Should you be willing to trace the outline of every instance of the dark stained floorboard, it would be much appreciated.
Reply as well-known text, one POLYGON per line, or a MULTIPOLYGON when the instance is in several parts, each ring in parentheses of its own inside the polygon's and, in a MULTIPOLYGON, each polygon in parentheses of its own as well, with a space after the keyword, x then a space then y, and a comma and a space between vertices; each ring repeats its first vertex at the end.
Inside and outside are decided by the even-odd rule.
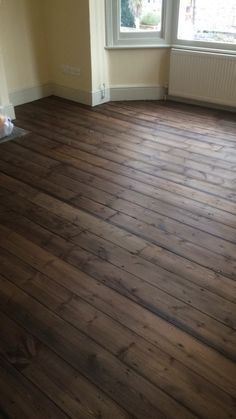
POLYGON ((151 102, 126 102, 106 104, 93 109, 54 97, 17 107, 17 125, 30 131, 27 136, 2 144, 0 148, 0 349, 1 388, 0 416, 11 418, 39 418, 115 418, 193 419, 234 418, 236 409, 236 166, 236 114, 171 103, 151 102))

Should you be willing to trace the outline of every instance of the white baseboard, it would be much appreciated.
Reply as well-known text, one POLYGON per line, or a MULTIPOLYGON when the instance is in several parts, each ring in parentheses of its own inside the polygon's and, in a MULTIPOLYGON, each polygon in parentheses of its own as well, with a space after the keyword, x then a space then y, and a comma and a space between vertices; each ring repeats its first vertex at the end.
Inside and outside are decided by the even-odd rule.
POLYGON ((92 100, 91 102, 92 106, 96 106, 101 104, 106 103, 110 101, 110 89, 108 88, 106 88, 103 93, 104 93, 104 97, 102 99, 102 95, 100 90, 95 92, 92 92, 91 97, 92 95, 92 100))
POLYGON ((15 118, 14 107, 22 104, 31 102, 51 95, 55 95, 67 99, 80 103, 92 106, 96 106, 110 101, 141 100, 161 100, 166 94, 166 89, 161 86, 115 86, 105 89, 104 94, 104 98, 102 98, 100 89, 99 91, 91 92, 64 86, 49 82, 49 83, 28 88, 18 91, 10 92, 10 98, 12 105, 8 106, 6 113, 14 119, 15 118))
POLYGON ((9 116, 13 121, 15 118, 15 113, 13 104, 9 103, 11 104, 5 105, 0 106, 0 113, 4 114, 2 115, 6 115, 9 116))
POLYGON ((51 84, 52 90, 52 94, 59 97, 70 100, 80 103, 88 105, 92 105, 92 99, 91 94, 90 92, 72 88, 53 83, 51 84))
POLYGON ((11 101, 14 106, 17 106, 22 104, 31 102, 51 95, 52 93, 52 87, 51 83, 47 83, 47 84, 40 85, 28 88, 23 89, 18 91, 10 92, 9 96, 11 101))
POLYGON ((85 91, 68 87, 67 87, 52 83, 52 91, 54 95, 67 99, 80 103, 87 105, 94 106, 96 106, 110 101, 110 89, 105 89, 104 94, 104 98, 102 98, 101 91, 89 92, 91 91, 85 91))
POLYGON ((113 101, 138 100, 159 100, 163 99, 166 94, 166 88, 162 86, 142 86, 139 85, 135 86, 111 86, 110 89, 110 100, 113 101))
POLYGON ((185 97, 186 98, 179 96, 167 95, 167 100, 169 101, 176 102, 193 105, 210 108, 213 109, 217 109, 236 113, 236 106, 233 104, 232 106, 224 104, 211 102, 201 100, 193 99, 185 97))
POLYGON ((60 97, 91 106, 95 106, 112 101, 135 100, 159 100, 163 99, 167 92, 166 88, 162 86, 116 86, 105 89, 104 94, 104 98, 101 97, 101 92, 100 90, 93 92, 85 91, 68 87, 67 87, 52 83, 51 86, 52 94, 60 97))

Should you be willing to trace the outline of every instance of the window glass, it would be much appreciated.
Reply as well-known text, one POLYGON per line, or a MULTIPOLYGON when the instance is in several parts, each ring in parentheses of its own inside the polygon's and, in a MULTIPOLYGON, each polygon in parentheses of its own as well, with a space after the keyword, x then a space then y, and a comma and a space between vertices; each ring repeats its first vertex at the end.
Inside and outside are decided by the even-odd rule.
POLYGON ((221 43, 236 44, 236 0, 180 0, 179 18, 178 25, 178 39, 182 40, 221 43))
POLYGON ((120 32, 126 33, 147 32, 161 32, 162 28, 162 18, 163 0, 121 0, 121 5, 120 12, 121 10, 120 23, 120 32))

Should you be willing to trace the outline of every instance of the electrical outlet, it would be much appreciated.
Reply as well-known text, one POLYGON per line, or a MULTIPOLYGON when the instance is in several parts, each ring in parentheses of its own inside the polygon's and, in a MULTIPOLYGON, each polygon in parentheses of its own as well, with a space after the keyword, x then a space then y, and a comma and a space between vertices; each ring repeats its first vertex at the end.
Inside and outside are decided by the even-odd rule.
POLYGON ((61 71, 65 74, 69 75, 78 76, 76 77, 80 76, 81 73, 80 68, 76 67, 63 64, 62 66, 61 64, 61 71))

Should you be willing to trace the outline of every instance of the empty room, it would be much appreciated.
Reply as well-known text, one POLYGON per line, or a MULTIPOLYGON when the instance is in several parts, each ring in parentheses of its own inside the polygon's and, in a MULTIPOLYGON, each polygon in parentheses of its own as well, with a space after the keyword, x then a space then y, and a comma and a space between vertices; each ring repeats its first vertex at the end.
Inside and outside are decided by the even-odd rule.
POLYGON ((0 419, 236 419, 236 73, 236 0, 0 0, 0 419))

